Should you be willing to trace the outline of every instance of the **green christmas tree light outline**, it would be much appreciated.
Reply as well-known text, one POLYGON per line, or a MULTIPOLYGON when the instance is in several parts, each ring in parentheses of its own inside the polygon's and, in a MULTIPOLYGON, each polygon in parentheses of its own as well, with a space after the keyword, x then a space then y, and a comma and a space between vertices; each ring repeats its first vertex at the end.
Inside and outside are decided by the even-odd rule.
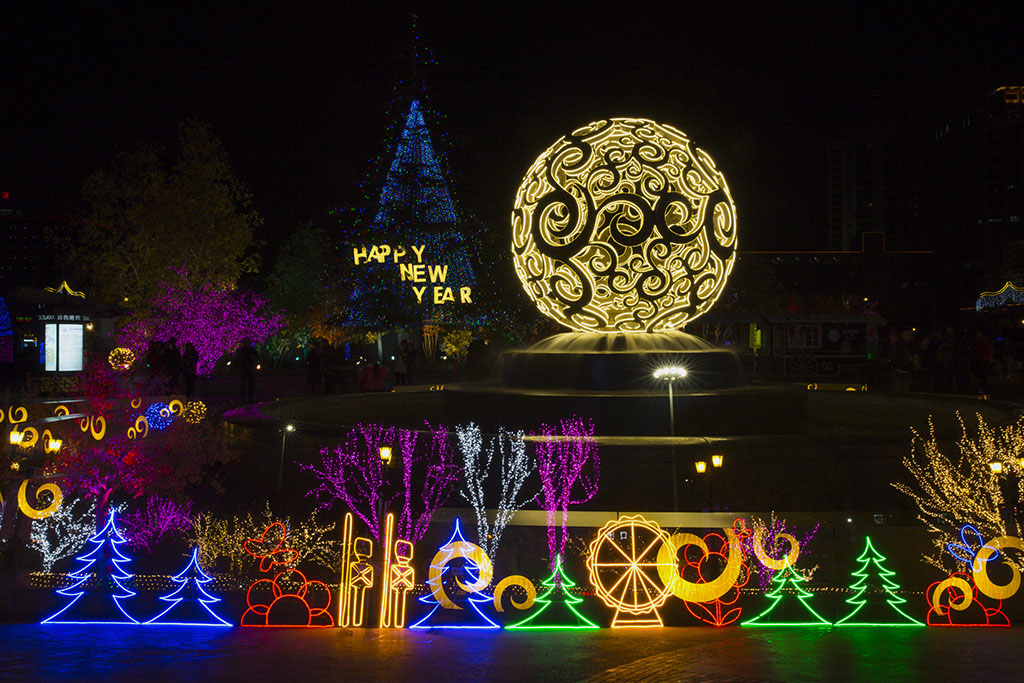
POLYGON ((865 537, 865 548, 856 561, 863 564, 859 569, 850 574, 858 579, 849 588, 859 592, 846 599, 847 604, 855 605, 854 610, 833 625, 838 626, 878 626, 891 627, 914 626, 924 626, 925 624, 905 613, 897 605, 907 603, 906 599, 895 594, 892 589, 899 589, 900 585, 890 579, 896 573, 883 566, 882 562, 888 559, 874 548, 869 537, 865 537), (910 622, 849 622, 867 602, 865 599, 858 600, 867 588, 865 583, 868 577, 867 570, 871 562, 874 562, 879 571, 879 576, 882 582, 882 587, 889 597, 886 602, 889 606, 910 622), (870 552, 873 557, 868 557, 870 552))
POLYGON ((555 567, 551 574, 541 585, 549 588, 544 594, 536 598, 535 602, 544 605, 540 609, 536 610, 528 617, 512 625, 506 625, 504 629, 517 630, 586 630, 599 629, 600 627, 582 615, 574 606, 583 602, 582 598, 572 595, 568 589, 577 586, 564 572, 561 565, 561 555, 557 553, 555 567), (559 625, 529 624, 547 610, 554 602, 550 597, 557 590, 565 596, 564 606, 568 608, 576 617, 579 623, 575 625, 559 625))
POLYGON ((775 600, 769 607, 753 618, 741 623, 741 626, 778 626, 789 627, 794 626, 813 627, 832 626, 831 622, 823 617, 806 603, 806 598, 814 597, 812 593, 800 587, 799 584, 807 580, 799 575, 786 558, 784 568, 772 576, 771 582, 778 585, 771 591, 765 593, 765 597, 775 600), (787 583, 791 585, 797 598, 806 610, 815 617, 818 621, 798 622, 766 622, 761 620, 769 615, 781 602, 786 595, 782 592, 787 583))

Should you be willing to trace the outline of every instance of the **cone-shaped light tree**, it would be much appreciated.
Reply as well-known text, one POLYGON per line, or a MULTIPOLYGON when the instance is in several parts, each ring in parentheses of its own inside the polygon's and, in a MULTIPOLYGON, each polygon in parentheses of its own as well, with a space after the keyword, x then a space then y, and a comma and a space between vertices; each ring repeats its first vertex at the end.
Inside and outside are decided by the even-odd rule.
POLYGON ((857 570, 851 574, 857 579, 851 586, 851 590, 857 591, 845 601, 853 607, 852 611, 843 618, 836 622, 835 626, 924 626, 922 622, 906 614, 899 606, 906 603, 906 599, 893 593, 901 587, 890 578, 896 574, 884 566, 886 558, 873 547, 870 538, 866 537, 864 550, 857 560, 860 564, 857 570))
POLYGON ((160 600, 170 603, 162 612, 145 623, 161 625, 196 626, 231 626, 231 624, 216 614, 209 606, 213 603, 220 602, 220 598, 214 597, 207 592, 204 586, 214 580, 203 571, 198 562, 198 549, 194 549, 188 565, 172 579, 178 586, 172 593, 160 597, 160 600))
POLYGON ((799 584, 806 582, 804 578, 797 573, 787 561, 783 569, 775 573, 771 579, 772 589, 764 595, 773 600, 767 609, 752 619, 742 623, 743 626, 831 626, 830 622, 813 609, 808 603, 808 599, 814 596, 799 584), (783 600, 790 594, 797 600, 783 600))
POLYGON ((90 547, 89 552, 77 558, 81 565, 69 576, 75 583, 56 592, 60 595, 71 598, 70 602, 59 611, 46 619, 41 623, 100 624, 138 624, 137 620, 125 610, 122 601, 135 596, 135 592, 126 587, 124 582, 132 577, 123 566, 131 560, 121 552, 121 547, 127 543, 116 527, 115 519, 116 511, 111 509, 104 527, 87 541, 90 547))
POLYGON ((572 630, 595 629, 600 627, 578 612, 575 606, 583 602, 582 598, 572 595, 569 590, 577 585, 563 573, 561 556, 557 554, 554 571, 541 585, 548 589, 544 594, 536 598, 536 603, 543 605, 527 618, 505 628, 512 629, 556 630, 572 630))

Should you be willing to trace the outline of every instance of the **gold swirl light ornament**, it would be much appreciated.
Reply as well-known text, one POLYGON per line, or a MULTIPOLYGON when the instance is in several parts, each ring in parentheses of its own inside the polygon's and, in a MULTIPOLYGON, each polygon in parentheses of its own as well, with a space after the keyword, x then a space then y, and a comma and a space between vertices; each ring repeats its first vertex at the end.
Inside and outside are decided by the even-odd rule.
POLYGON ((127 435, 130 439, 143 438, 148 436, 149 426, 148 421, 144 415, 139 415, 133 426, 130 426, 127 431, 127 435))
POLYGON ((495 587, 493 597, 495 610, 499 612, 504 611, 501 601, 502 594, 509 588, 514 586, 523 589, 525 596, 522 601, 517 601, 514 595, 510 598, 511 605, 516 609, 521 610, 530 609, 535 603, 537 593, 536 588, 532 581, 526 577, 521 575, 510 575, 502 579, 495 587))
POLYGON ((54 410, 54 416, 66 416, 70 414, 69 408, 63 404, 59 404, 54 410))
POLYGON ((931 598, 932 610, 941 615, 944 613, 939 609, 942 606, 940 602, 943 592, 948 589, 953 588, 961 592, 962 596, 957 599, 950 599, 948 606, 952 609, 960 611, 966 610, 973 602, 973 592, 969 583, 961 577, 952 576, 937 584, 933 592, 931 598))
POLYGON ((26 408, 22 406, 10 407, 8 413, 8 420, 13 425, 27 421, 28 415, 26 408), (16 415, 20 415, 20 417, 16 417, 16 415))
POLYGON ((93 416, 89 418, 89 428, 91 434, 95 441, 100 441, 104 438, 106 429, 106 419, 101 415, 99 416, 93 416))
POLYGON ((686 602, 711 602, 723 596, 735 583, 741 571, 743 553, 740 541, 732 528, 724 528, 727 541, 728 553, 726 566, 718 577, 705 583, 690 582, 682 578, 679 571, 677 554, 679 549, 689 544, 696 545, 706 554, 709 550, 703 538, 690 533, 677 533, 670 537, 669 541, 659 549, 658 560, 659 577, 666 586, 671 586, 674 596, 686 602))
POLYGON ((993 599, 1004 600, 1014 596, 1019 589, 1021 584, 1020 571, 1010 563, 1004 563, 1011 571, 1012 577, 1008 583, 1003 585, 994 584, 988 575, 987 566, 991 557, 996 551, 1011 548, 1024 552, 1024 545, 1020 538, 1011 536, 999 536, 988 542, 979 550, 974 559, 972 567, 973 579, 979 591, 983 594, 993 599))
POLYGON ((29 480, 25 478, 20 487, 18 493, 18 502, 19 508, 23 514, 32 519, 44 519, 53 515, 61 506, 63 499, 63 495, 61 489, 55 483, 47 483, 40 486, 35 493, 36 503, 41 504, 39 497, 42 492, 49 492, 52 496, 52 502, 43 509, 38 509, 34 508, 29 504, 26 493, 29 480))
POLYGON ((560 139, 537 158, 519 186, 511 219, 513 264, 521 285, 543 314, 576 332, 652 332, 678 329, 708 311, 718 298, 735 263, 737 243, 736 211, 727 183, 710 156, 674 127, 639 118, 617 118, 591 123, 560 139))
POLYGON ((753 548, 755 556, 763 566, 776 571, 782 571, 786 565, 794 566, 800 554, 800 545, 795 537, 787 533, 779 533, 776 537, 786 540, 791 548, 784 558, 777 559, 770 557, 764 548, 763 542, 766 530, 764 526, 758 524, 753 531, 753 548))
POLYGON ((474 563, 478 569, 477 580, 466 585, 456 576, 456 583, 463 590, 469 593, 476 593, 487 587, 493 577, 493 565, 483 549, 476 544, 466 541, 453 541, 441 547, 431 561, 428 574, 428 584, 436 601, 444 608, 457 610, 462 608, 448 598, 443 588, 440 577, 449 561, 456 558, 463 558, 474 563))
POLYGON ((30 426, 23 429, 22 432, 22 437, 19 444, 22 448, 30 448, 38 442, 39 438, 39 431, 35 428, 30 426))
POLYGON ((177 399, 173 399, 168 403, 167 407, 168 415, 180 415, 183 410, 183 403, 177 399))

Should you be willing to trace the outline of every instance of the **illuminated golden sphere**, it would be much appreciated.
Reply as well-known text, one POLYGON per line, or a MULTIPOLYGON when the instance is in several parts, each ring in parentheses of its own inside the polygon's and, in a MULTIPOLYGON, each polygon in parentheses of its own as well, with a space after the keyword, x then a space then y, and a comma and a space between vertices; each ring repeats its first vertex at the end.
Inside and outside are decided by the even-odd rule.
POLYGON ((123 347, 117 347, 112 350, 108 356, 108 361, 113 369, 117 371, 126 371, 131 367, 135 360, 135 355, 131 350, 123 347))
POLYGON ((735 261, 737 241, 735 208, 727 184, 711 158, 677 129, 643 119, 611 119, 592 123, 557 141, 533 163, 518 191, 512 216, 514 267, 526 292, 544 314, 577 332, 651 332, 677 329, 707 311, 721 293, 735 261))
POLYGON ((198 424, 203 420, 206 414, 206 407, 204 403, 200 401, 188 401, 182 410, 182 416, 185 421, 190 424, 198 424))

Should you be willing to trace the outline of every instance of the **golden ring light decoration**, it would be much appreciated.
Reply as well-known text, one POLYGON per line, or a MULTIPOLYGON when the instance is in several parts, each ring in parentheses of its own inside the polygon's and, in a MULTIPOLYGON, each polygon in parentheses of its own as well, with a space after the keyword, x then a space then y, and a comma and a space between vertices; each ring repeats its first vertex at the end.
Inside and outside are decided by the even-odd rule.
MULTIPOLYGON (((19 406, 8 408, 7 414, 7 418, 12 425, 16 425, 19 423, 27 421, 28 415, 26 408, 19 406), (16 418, 15 415, 20 412, 20 419, 16 418)), ((3 419, 3 412, 0 410, 0 423, 3 419)))
POLYGON ((526 577, 521 575, 509 575, 502 579, 496 586, 493 593, 493 598, 495 610, 499 612, 505 612, 501 602, 501 598, 504 592, 509 588, 515 586, 523 589, 525 596, 521 601, 516 600, 514 595, 510 598, 511 606, 518 610, 529 610, 535 603, 537 592, 534 583, 526 577))
POLYGON ((476 581, 467 584, 462 582, 461 577, 456 577, 456 582, 459 587, 468 593, 475 593, 481 591, 489 585, 493 577, 493 564, 481 547, 468 541, 453 541, 441 547, 431 561, 428 574, 428 584, 435 600, 444 608, 458 610, 463 609, 448 598, 439 579, 446 565, 452 560, 458 558, 464 558, 474 563, 479 569, 476 581))
POLYGON ((800 554, 800 544, 793 535, 786 533, 780 533, 776 536, 789 542, 790 550, 785 557, 778 559, 773 558, 768 555, 763 545, 766 528, 758 524, 753 531, 753 550, 756 557, 762 565, 775 571, 782 571, 787 565, 794 566, 800 554))
POLYGON ((136 397, 138 398, 133 398, 130 403, 131 407, 135 409, 136 409, 140 408, 142 403, 141 398, 136 397))
POLYGON ((674 127, 639 118, 618 118, 592 122, 559 140, 536 159, 519 186, 511 219, 513 263, 520 282, 542 313, 576 332, 652 332, 678 329, 707 311, 718 298, 735 263, 737 243, 736 210, 725 179, 710 156, 674 127))
POLYGON ((988 575, 987 570, 988 561, 997 549, 1001 550, 1011 548, 1024 552, 1024 545, 1020 538, 1011 536, 1000 536, 986 543, 978 552, 971 567, 974 581, 979 591, 986 596, 994 599, 1003 600, 1010 598, 1019 590, 1021 583, 1021 575, 1019 570, 1010 563, 1005 563, 1010 569, 1012 573, 1012 579, 1005 585, 998 585, 992 582, 988 575))
POLYGON ((70 410, 66 405, 60 404, 54 410, 54 416, 66 416, 70 414, 70 410))
POLYGON ((34 508, 29 504, 26 493, 29 480, 25 478, 20 487, 18 493, 18 502, 19 508, 24 515, 32 519, 38 520, 47 518, 53 515, 61 506, 63 499, 63 495, 61 490, 55 483, 47 483, 40 486, 36 491, 35 496, 37 504, 42 504, 38 496, 43 492, 49 492, 52 496, 53 500, 49 505, 42 509, 38 509, 34 508))
POLYGON ((672 535, 667 544, 663 545, 658 554, 658 569, 660 578, 665 585, 672 587, 672 593, 682 601, 696 603, 711 602, 720 598, 734 586, 742 569, 743 550, 740 540, 731 526, 723 529, 727 540, 728 554, 725 568, 718 577, 705 583, 690 582, 680 575, 677 554, 679 549, 690 544, 697 546, 706 554, 710 551, 703 538, 691 533, 679 533, 672 535))
POLYGON ((658 609, 673 592, 676 581, 671 575, 677 566, 674 556, 671 562, 664 557, 663 549, 671 543, 670 536, 656 523, 639 516, 627 516, 607 522, 590 545, 586 563, 589 580, 597 595, 607 606, 616 610, 612 628, 663 626, 658 609), (672 577, 665 583, 665 569, 672 577))
MULTIPOLYGON (((182 402, 178 399, 172 399, 167 405, 166 411, 168 412, 168 416, 171 415, 179 415, 182 413, 184 406, 182 402)), ((160 414, 164 414, 164 409, 162 409, 160 414)))

